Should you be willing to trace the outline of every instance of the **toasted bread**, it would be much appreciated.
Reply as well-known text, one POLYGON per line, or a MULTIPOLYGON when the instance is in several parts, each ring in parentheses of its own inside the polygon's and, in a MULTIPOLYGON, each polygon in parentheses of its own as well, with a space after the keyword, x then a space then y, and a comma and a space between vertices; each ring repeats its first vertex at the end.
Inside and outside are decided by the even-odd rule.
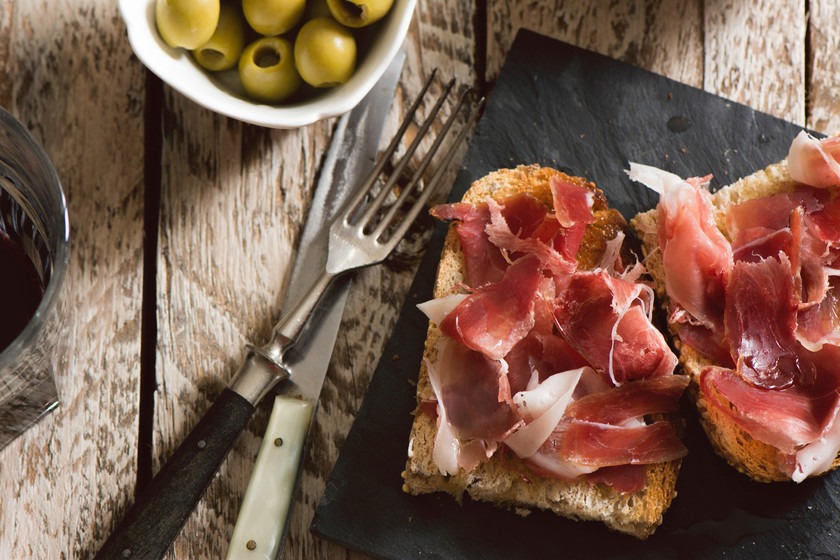
MULTIPOLYGON (((756 440, 717 407, 707 402, 699 388, 700 373, 707 365, 715 365, 712 361, 686 345, 681 345, 679 338, 680 323, 673 323, 668 325, 683 373, 690 375, 691 381, 688 392, 698 411, 700 422, 716 453, 737 470, 759 482, 786 481, 791 478, 780 469, 777 458, 777 450, 772 446, 756 440)), ((793 191, 797 184, 789 175, 785 159, 719 190, 712 197, 715 221, 719 230, 729 239, 725 218, 728 208, 743 202, 776 194, 793 191)), ((653 278, 659 302, 669 315, 673 305, 666 292, 662 257, 657 236, 658 222, 656 209, 636 215, 630 222, 641 242, 647 270, 653 278)), ((834 462, 832 468, 840 467, 840 456, 834 462)))
MULTIPOLYGON (((419 403, 435 399, 425 366, 426 360, 435 363, 437 342, 442 335, 435 323, 430 323, 417 389, 418 404, 410 437, 403 489, 413 495, 446 491, 460 501, 464 495, 522 513, 535 508, 551 511, 571 519, 600 521, 611 529, 643 539, 651 535, 662 520, 663 514, 676 494, 675 487, 680 460, 646 466, 647 481, 643 491, 624 495, 604 484, 593 484, 586 480, 567 481, 538 475, 523 461, 503 447, 489 459, 470 472, 460 469, 455 475, 442 475, 432 458, 437 428, 435 416, 425 412, 419 403)), ((553 202, 548 179, 559 172, 552 169, 532 165, 496 171, 474 182, 463 198, 463 202, 478 203, 489 197, 499 200, 519 192, 529 192, 550 208, 553 202)), ((626 228, 626 222, 616 210, 609 208, 603 193, 590 182, 575 177, 595 193, 594 213, 596 220, 588 228, 578 256, 579 268, 590 269, 599 263, 607 241, 626 228)), ((457 232, 451 226, 440 260, 434 292, 436 298, 459 292, 464 278, 464 261, 457 232)))

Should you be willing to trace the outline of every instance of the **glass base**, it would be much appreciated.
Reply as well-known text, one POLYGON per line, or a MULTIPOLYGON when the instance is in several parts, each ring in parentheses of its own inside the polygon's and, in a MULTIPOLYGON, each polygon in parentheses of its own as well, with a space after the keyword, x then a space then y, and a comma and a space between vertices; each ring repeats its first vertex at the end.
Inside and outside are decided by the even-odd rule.
POLYGON ((0 450, 48 413, 56 408, 59 403, 58 393, 52 376, 47 375, 33 383, 24 390, 16 392, 0 400, 0 450))

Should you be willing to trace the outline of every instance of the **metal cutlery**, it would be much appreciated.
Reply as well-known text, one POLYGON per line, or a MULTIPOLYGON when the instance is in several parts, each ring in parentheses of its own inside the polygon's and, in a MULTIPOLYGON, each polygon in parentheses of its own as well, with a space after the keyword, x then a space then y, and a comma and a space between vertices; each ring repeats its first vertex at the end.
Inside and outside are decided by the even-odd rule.
MULTIPOLYGON (((462 95, 427 152, 409 179, 403 183, 402 175, 423 139, 427 136, 454 84, 450 82, 443 90, 409 146, 390 173, 385 173, 387 165, 399 146, 433 80, 432 75, 416 99, 395 136, 355 195, 332 220, 327 231, 328 247, 325 267, 298 302, 278 322, 268 344, 250 347, 246 359, 232 381, 130 509, 98 554, 96 558, 160 558, 169 547, 262 398, 279 383, 290 379, 299 390, 300 401, 284 419, 298 432, 287 438, 301 448, 304 444, 326 371, 301 377, 295 375, 296 352, 301 333, 324 293, 338 276, 355 269, 381 262, 401 240, 438 185, 445 171, 480 112, 484 100, 475 103, 470 92, 462 95), (469 109, 466 123, 451 146, 446 150, 428 182, 421 179, 443 141, 465 107, 469 109)), ((283 454, 286 460, 299 461, 301 452, 283 454)), ((331 347, 314 350, 332 353, 331 347)), ((294 482, 283 491, 293 492, 294 482)), ((295 268, 302 264, 298 257, 295 268)))

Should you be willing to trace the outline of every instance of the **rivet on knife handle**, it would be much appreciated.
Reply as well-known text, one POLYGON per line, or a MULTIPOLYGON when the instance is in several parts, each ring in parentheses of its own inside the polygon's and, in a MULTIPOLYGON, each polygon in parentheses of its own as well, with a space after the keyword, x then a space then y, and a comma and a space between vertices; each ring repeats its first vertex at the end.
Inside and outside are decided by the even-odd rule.
POLYGON ((300 466, 300 462, 313 408, 309 402, 292 398, 276 396, 272 412, 253 473, 241 506, 241 511, 236 523, 227 554, 227 560, 273 560, 279 556, 279 548, 283 542, 282 533, 287 524, 287 519, 300 466))

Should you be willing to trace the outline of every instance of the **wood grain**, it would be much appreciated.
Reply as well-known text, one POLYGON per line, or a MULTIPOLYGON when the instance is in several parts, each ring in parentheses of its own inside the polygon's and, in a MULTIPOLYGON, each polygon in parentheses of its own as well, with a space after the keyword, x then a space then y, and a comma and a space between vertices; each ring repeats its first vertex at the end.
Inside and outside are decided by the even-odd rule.
POLYGON ((54 162, 67 194, 71 226, 71 256, 66 295, 72 314, 67 335, 67 369, 58 375, 62 406, 0 452, 0 558, 85 558, 100 544, 132 495, 136 480, 137 420, 137 388, 139 373, 143 224, 143 106, 144 70, 131 53, 115 3, 108 0, 82 0, 72 3, 35 0, 26 2, 0 2, 0 24, 2 28, 0 76, 2 102, 30 128, 54 162))
MULTIPOLYGON (((154 455, 159 462, 166 459, 221 391, 244 356, 246 343, 265 341, 276 318, 290 270, 290 262, 332 121, 294 131, 279 131, 252 127, 208 112, 168 89, 165 97, 162 198, 158 266, 158 332, 157 367, 159 386, 156 397, 154 455)), ((252 429, 243 435, 174 545, 173 558, 215 557, 225 550, 250 473, 265 423, 265 412, 254 419, 252 429)))
POLYGON ((703 69, 703 28, 701 23, 702 3, 698 0, 634 0, 626 2, 610 2, 602 0, 587 3, 564 0, 524 3, 495 0, 488 3, 487 28, 487 81, 495 79, 518 29, 524 27, 572 44, 663 74, 682 82, 699 87, 702 83, 703 69))
MULTIPOLYGON (((68 297, 74 312, 68 334, 69 368, 59 376, 63 407, 0 452, 0 558, 90 558, 133 499, 136 478, 143 242, 144 69, 132 55, 115 2, 103 0, 0 0, 0 103, 22 119, 53 157, 69 197, 73 242, 68 297)), ((223 388, 245 353, 244 344, 267 338, 286 288, 293 253, 334 121, 290 131, 266 130, 214 115, 166 87, 163 98, 160 230, 158 244, 156 376, 153 446, 154 470, 158 469, 223 388)), ((405 47, 407 59, 401 85, 387 119, 386 136, 392 133, 428 73, 438 67, 441 83, 452 77, 489 94, 518 28, 525 27, 625 61, 824 132, 840 132, 838 34, 834 31, 840 8, 831 0, 812 0, 806 4, 771 0, 746 3, 732 0, 530 1, 491 0, 484 5, 456 0, 420 0, 405 47)), ((307 528, 408 289, 428 224, 423 222, 390 263, 361 272, 354 281, 325 386, 286 545, 286 558, 353 558, 362 556, 313 537, 307 528)), ((219 558, 224 554, 267 419, 266 408, 259 410, 168 555, 181 559, 219 558)))
POLYGON ((704 6, 705 56, 703 89, 800 125, 805 125, 805 37, 806 23, 805 4, 767 0, 747 3, 731 0, 708 0, 704 6))
POLYGON ((840 50, 840 36, 836 28, 836 22, 840 21, 840 6, 835 0, 813 0, 809 3, 808 26, 808 38, 806 68, 808 79, 806 83, 806 125, 810 128, 828 134, 840 134, 840 62, 837 55, 840 50))

